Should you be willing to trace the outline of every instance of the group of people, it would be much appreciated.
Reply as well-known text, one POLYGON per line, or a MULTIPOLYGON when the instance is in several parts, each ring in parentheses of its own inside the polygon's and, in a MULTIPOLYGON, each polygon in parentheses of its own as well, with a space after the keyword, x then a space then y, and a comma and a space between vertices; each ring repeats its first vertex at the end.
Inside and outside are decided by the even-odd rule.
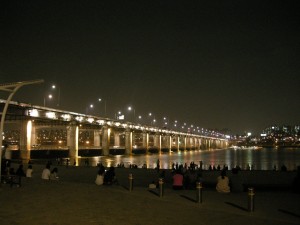
POLYGON ((95 184, 98 185, 110 185, 118 182, 116 176, 115 172, 115 168, 112 166, 107 170, 105 170, 105 168, 101 163, 99 164, 98 165, 98 171, 96 177, 95 184))
MULTIPOLYGON (((201 171, 196 171, 190 168, 188 170, 184 170, 184 167, 179 166, 178 169, 174 170, 173 173, 172 177, 173 183, 172 185, 174 190, 189 189, 194 189, 196 186, 196 182, 203 182, 202 174, 201 171)), ((239 173, 239 168, 233 168, 232 171, 232 176, 228 177, 227 174, 227 169, 226 168, 221 170, 221 174, 217 177, 216 184, 216 190, 221 193, 239 192, 243 192, 244 190, 243 180, 239 173)))
POLYGON ((21 177, 28 177, 28 178, 32 177, 32 170, 33 172, 32 166, 33 165, 29 164, 26 170, 26 172, 24 171, 24 167, 22 163, 21 163, 16 171, 15 170, 12 166, 11 168, 11 162, 10 160, 6 160, 2 162, 1 167, 1 175, 4 176, 15 175, 21 177))
POLYGON ((44 180, 59 180, 58 173, 58 168, 56 167, 51 170, 50 171, 51 166, 48 162, 46 166, 44 169, 43 169, 41 177, 44 180))

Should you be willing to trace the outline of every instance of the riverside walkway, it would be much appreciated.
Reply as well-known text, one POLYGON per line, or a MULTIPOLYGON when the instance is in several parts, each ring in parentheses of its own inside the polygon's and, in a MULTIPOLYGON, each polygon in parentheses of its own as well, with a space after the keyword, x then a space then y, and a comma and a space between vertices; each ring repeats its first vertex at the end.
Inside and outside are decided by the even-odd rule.
POLYGON ((162 198, 147 189, 148 180, 156 176, 155 170, 138 170, 120 169, 115 170, 119 181, 119 185, 105 186, 98 186, 94 184, 97 167, 72 167, 58 166, 60 181, 43 181, 40 177, 44 165, 33 165, 33 179, 23 179, 22 186, 12 188, 8 185, 2 184, 0 190, 0 201, 2 206, 0 212, 0 224, 98 224, 102 225, 119 224, 129 225, 180 224, 252 224, 258 225, 263 224, 299 224, 300 218, 300 195, 285 191, 267 191, 263 190, 255 192, 255 207, 253 212, 247 211, 247 192, 239 193, 222 194, 218 193, 212 188, 203 188, 203 203, 197 203, 191 200, 196 199, 196 190, 173 191, 167 184, 162 198), (129 172, 135 174, 134 187, 131 192, 127 190, 129 172), (139 177, 144 181, 138 181, 139 177))

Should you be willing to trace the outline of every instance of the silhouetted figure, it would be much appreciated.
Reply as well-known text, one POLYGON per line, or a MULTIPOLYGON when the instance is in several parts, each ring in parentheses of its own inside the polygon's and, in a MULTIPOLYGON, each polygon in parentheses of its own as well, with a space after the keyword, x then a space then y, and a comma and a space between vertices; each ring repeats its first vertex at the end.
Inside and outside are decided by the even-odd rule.
POLYGON ((287 167, 283 164, 281 167, 281 171, 286 172, 287 171, 287 167))
POLYGON ((58 174, 58 170, 56 167, 51 171, 50 176, 50 180, 59 180, 58 174))
POLYGON ((160 161, 161 160, 157 159, 156 168, 158 172, 160 169, 160 161))
POLYGON ((87 157, 85 160, 85 166, 89 166, 89 159, 87 157))
POLYGON ((104 179, 104 184, 109 185, 110 185, 116 182, 115 168, 112 165, 106 173, 105 172, 104 179))
POLYGON ((23 169, 23 165, 21 165, 23 164, 19 165, 19 167, 16 172, 16 175, 21 177, 25 177, 26 175, 23 169))
POLYGON ((70 162, 68 158, 66 160, 66 167, 68 167, 70 162))

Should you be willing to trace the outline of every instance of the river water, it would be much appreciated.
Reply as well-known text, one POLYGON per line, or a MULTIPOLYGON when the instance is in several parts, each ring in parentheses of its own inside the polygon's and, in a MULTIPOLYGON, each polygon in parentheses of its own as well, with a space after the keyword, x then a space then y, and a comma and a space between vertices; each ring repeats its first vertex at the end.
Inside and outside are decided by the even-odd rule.
MULTIPOLYGON (((135 164, 140 168, 144 164, 146 164, 148 168, 155 168, 158 159, 160 162, 160 167, 166 169, 170 169, 173 163, 183 164, 193 162, 199 165, 201 160, 202 161, 204 169, 208 169, 209 165, 216 166, 220 165, 222 168, 225 164, 230 169, 238 165, 243 169, 246 169, 249 165, 252 170, 273 170, 274 166, 279 170, 283 164, 286 166, 288 170, 295 170, 300 164, 300 148, 262 148, 257 150, 249 149, 240 149, 236 150, 232 149, 208 150, 165 153, 159 154, 139 155, 125 156, 127 155, 107 156, 94 157, 88 158, 89 165, 96 166, 96 164, 100 162, 105 166, 116 166, 122 162, 127 168, 131 164, 135 164)), ((86 158, 79 158, 77 165, 84 165, 86 158)))

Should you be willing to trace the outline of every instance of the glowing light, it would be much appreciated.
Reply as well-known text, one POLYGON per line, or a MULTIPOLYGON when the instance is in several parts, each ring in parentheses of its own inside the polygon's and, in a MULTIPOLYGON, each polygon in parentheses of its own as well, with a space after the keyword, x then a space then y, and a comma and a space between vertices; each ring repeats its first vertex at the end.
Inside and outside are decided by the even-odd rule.
POLYGON ((39 113, 37 109, 30 109, 29 111, 28 109, 28 114, 33 117, 39 117, 39 113))
POLYGON ((82 116, 79 116, 75 117, 75 121, 76 120, 80 122, 83 121, 83 117, 82 116))
POLYGON ((93 118, 89 118, 86 120, 90 123, 93 123, 94 121, 94 119, 93 118))
POLYGON ((67 114, 64 114, 61 116, 64 120, 69 121, 71 120, 71 115, 67 114))
POLYGON ((30 150, 31 148, 31 140, 32 126, 32 121, 28 121, 27 126, 27 150, 30 150))
POLYGON ((50 119, 56 119, 57 118, 55 113, 53 112, 46 112, 46 117, 50 119))

